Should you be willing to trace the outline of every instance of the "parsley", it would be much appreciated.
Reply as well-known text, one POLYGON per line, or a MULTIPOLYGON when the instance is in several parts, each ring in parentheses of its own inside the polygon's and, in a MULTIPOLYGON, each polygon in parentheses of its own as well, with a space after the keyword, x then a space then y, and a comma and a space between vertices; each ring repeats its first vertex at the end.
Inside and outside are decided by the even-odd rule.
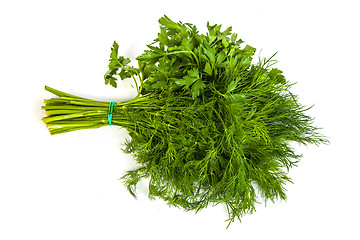
MULTIPOLYGON (((198 211, 212 204, 225 204, 228 210, 229 224, 247 213, 253 213, 258 197, 268 200, 286 199, 284 184, 291 181, 287 174, 288 170, 298 162, 300 155, 296 154, 290 144, 294 142, 302 144, 314 144, 327 143, 327 139, 318 132, 318 128, 313 126, 313 119, 306 115, 307 108, 299 103, 298 98, 290 92, 291 83, 284 77, 282 71, 273 67, 275 61, 273 57, 253 63, 255 48, 248 45, 242 47, 243 42, 231 28, 221 31, 221 25, 207 25, 208 32, 204 35, 199 33, 195 25, 189 23, 175 22, 166 16, 159 19, 160 29, 157 37, 137 59, 138 67, 130 66, 131 60, 118 54, 119 45, 114 41, 110 55, 109 68, 104 77, 105 83, 117 88, 118 79, 132 78, 138 93, 134 99, 115 103, 111 123, 127 129, 131 138, 125 144, 127 153, 133 154, 138 164, 138 168, 128 172, 122 179, 132 195, 136 196, 136 185, 143 178, 149 178, 149 197, 165 199, 170 205, 181 207, 186 210, 198 211)), ((82 129, 95 128, 108 125, 108 110, 109 102, 95 101, 79 97, 47 87, 45 89, 60 97, 46 100, 43 108, 48 116, 43 118, 52 135, 82 129)))

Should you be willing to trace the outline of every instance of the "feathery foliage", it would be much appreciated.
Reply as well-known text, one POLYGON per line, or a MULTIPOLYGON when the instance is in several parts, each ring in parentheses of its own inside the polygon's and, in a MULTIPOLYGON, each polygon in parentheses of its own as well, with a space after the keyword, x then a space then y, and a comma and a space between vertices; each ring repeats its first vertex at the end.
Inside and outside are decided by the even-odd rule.
MULTIPOLYGON (((126 128, 132 138, 126 142, 126 152, 133 154, 138 164, 138 168, 127 172, 122 179, 132 195, 136 196, 136 185, 143 178, 149 179, 149 197, 163 199, 171 205, 181 207, 186 210, 198 211, 210 205, 223 204, 227 206, 230 223, 247 213, 253 213, 259 195, 266 200, 286 199, 284 184, 291 181, 287 174, 288 170, 296 164, 300 157, 289 144, 295 142, 302 144, 318 144, 327 142, 326 138, 318 133, 318 128, 313 126, 313 119, 306 115, 307 108, 299 103, 297 97, 290 92, 291 83, 285 79, 281 70, 272 67, 276 61, 272 57, 253 64, 254 48, 248 45, 242 47, 243 42, 231 28, 221 31, 221 25, 207 25, 208 33, 200 34, 194 24, 175 22, 165 16, 159 20, 160 30, 157 37, 144 53, 137 58, 138 67, 130 66, 130 59, 118 55, 119 46, 115 41, 110 53, 109 69, 104 76, 106 84, 116 87, 118 79, 133 78, 138 94, 134 99, 114 104, 112 124, 126 128)), ((45 89, 61 97, 46 100, 44 108, 48 116, 43 119, 52 134, 108 125, 108 102, 95 101, 78 97, 47 87, 45 89)))

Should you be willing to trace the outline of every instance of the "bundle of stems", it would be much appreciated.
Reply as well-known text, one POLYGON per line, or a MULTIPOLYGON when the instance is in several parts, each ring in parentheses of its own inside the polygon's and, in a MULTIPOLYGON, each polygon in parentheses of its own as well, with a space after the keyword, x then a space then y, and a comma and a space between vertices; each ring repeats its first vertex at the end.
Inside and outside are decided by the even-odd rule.
POLYGON ((296 95, 291 93, 290 89, 293 84, 286 80, 281 70, 273 67, 276 62, 272 57, 268 59, 259 59, 258 63, 252 63, 255 49, 248 45, 241 47, 243 41, 237 38, 237 34, 231 32, 231 27, 221 32, 221 25, 207 25, 208 31, 206 35, 198 33, 196 26, 188 23, 175 22, 165 16, 158 20, 161 26, 158 36, 143 54, 138 57, 138 67, 129 66, 130 59, 118 55, 119 45, 114 41, 110 55, 109 68, 104 77, 106 83, 116 88, 118 79, 133 78, 138 93, 135 98, 117 103, 91 100, 65 93, 49 87, 44 88, 59 97, 45 100, 44 109, 47 115, 43 119, 52 134, 56 134, 111 125, 120 126, 128 130, 131 139, 126 142, 125 152, 133 154, 138 164, 138 168, 127 172, 122 178, 130 193, 136 197, 136 185, 143 178, 149 179, 149 198, 160 198, 172 205, 188 210, 198 211, 210 205, 225 204, 228 210, 230 223, 248 213, 252 213, 259 197, 268 200, 286 199, 285 184, 292 181, 287 174, 290 168, 296 165, 301 156, 291 147, 291 143, 314 144, 328 143, 327 139, 319 133, 319 128, 313 126, 313 119, 305 114, 309 108, 300 104, 296 95))
POLYGON ((51 135, 59 134, 77 130, 97 128, 109 125, 116 125, 124 127, 131 131, 135 131, 136 123, 126 117, 126 109, 129 108, 147 109, 151 108, 143 103, 147 101, 147 96, 126 101, 114 103, 112 111, 110 113, 110 107, 112 102, 98 101, 80 97, 63 92, 47 86, 45 86, 45 90, 54 94, 60 98, 53 98, 44 100, 45 104, 42 108, 45 112, 47 116, 43 118, 43 122, 46 123, 51 135), (111 119, 108 118, 111 113, 111 119))

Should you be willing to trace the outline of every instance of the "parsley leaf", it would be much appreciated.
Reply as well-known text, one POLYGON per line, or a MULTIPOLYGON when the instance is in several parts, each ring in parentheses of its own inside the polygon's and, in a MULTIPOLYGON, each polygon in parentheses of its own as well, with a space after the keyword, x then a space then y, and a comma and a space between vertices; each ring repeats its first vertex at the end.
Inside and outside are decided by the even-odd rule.
POLYGON ((206 86, 200 78, 198 78, 194 84, 191 89, 192 98, 195 99, 200 95, 200 93, 204 91, 205 86, 206 86))

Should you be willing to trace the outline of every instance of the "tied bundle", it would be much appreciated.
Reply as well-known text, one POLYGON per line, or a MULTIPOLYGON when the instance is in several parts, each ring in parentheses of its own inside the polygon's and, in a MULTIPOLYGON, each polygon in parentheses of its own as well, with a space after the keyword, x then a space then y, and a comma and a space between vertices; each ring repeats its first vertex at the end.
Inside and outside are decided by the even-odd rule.
POLYGON ((306 115, 307 108, 299 103, 297 96, 290 92, 291 83, 283 76, 283 72, 273 66, 276 62, 273 57, 253 63, 255 48, 248 45, 242 46, 243 42, 230 27, 222 32, 221 25, 207 25, 208 32, 200 35, 195 25, 189 23, 175 22, 165 16, 159 20, 160 32, 152 44, 148 45, 144 53, 136 58, 138 67, 130 66, 130 59, 118 55, 119 46, 115 41, 111 49, 109 68, 104 77, 106 83, 117 88, 117 81, 132 78, 138 94, 133 99, 116 103, 90 100, 59 91, 49 87, 44 88, 59 97, 46 100, 43 108, 48 116, 43 118, 51 134, 56 134, 111 125, 119 126, 128 130, 130 140, 125 142, 125 152, 133 154, 138 164, 137 168, 126 173, 122 178, 130 193, 136 197, 136 185, 143 177, 149 180, 149 198, 160 198, 172 205, 188 210, 200 211, 210 205, 225 204, 229 213, 228 224, 248 213, 253 213, 258 198, 273 201, 286 198, 284 185, 292 180, 287 175, 288 170, 297 163, 301 155, 296 154, 290 144, 295 142, 302 144, 314 144, 327 143, 327 139, 318 132, 319 128, 313 126, 313 119, 306 115))

